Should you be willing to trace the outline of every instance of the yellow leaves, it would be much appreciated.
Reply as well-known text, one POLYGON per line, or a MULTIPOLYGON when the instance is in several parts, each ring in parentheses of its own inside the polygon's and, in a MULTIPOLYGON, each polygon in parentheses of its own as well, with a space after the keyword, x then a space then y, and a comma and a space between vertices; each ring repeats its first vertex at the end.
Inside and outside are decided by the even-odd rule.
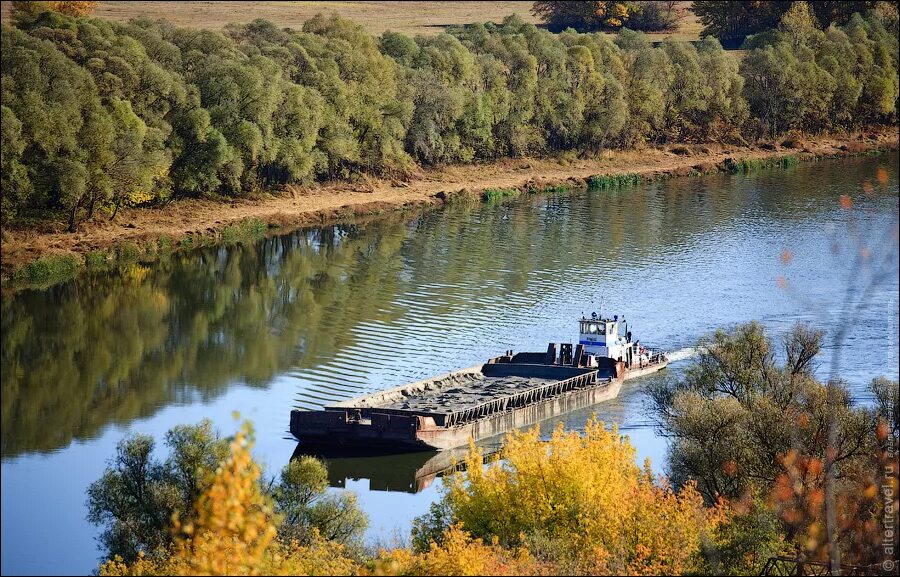
POLYGON ((285 545, 275 541, 277 519, 268 498, 262 493, 259 483, 260 470, 250 453, 253 444, 251 427, 246 423, 235 436, 230 447, 231 453, 210 476, 206 489, 198 500, 191 518, 185 521, 173 518, 173 527, 177 540, 171 552, 140 558, 130 566, 115 558, 101 565, 100 575, 248 575, 271 574, 348 574, 354 569, 354 563, 344 555, 343 546, 314 535, 310 547, 301 547, 294 542, 285 545))
POLYGON ((165 575, 170 573, 162 566, 158 560, 149 558, 141 552, 138 556, 138 559, 130 566, 124 563, 121 557, 117 555, 112 559, 100 565, 97 573, 101 576, 127 576, 150 575, 165 575))
POLYGON ((258 574, 265 552, 276 536, 271 505, 261 492, 258 481, 261 471, 250 455, 252 429, 246 424, 238 433, 231 444, 231 454, 212 475, 207 489, 197 502, 194 521, 183 525, 176 520, 175 530, 184 536, 177 541, 175 553, 170 561, 180 574, 244 575, 258 574))
POLYGON ((51 1, 46 3, 53 10, 68 15, 76 17, 83 17, 89 15, 100 2, 95 1, 51 1))
POLYGON ((651 474, 635 465, 635 449, 615 429, 608 430, 595 418, 586 424, 583 435, 557 427, 548 441, 542 441, 537 429, 512 433, 506 438, 502 451, 505 463, 482 467, 479 450, 469 451, 467 478, 459 474, 449 481, 446 498, 456 517, 467 530, 478 536, 497 535, 500 543, 510 546, 521 545, 527 535, 541 534, 552 542, 559 543, 577 559, 579 570, 592 572, 669 573, 692 569, 698 559, 701 536, 715 524, 718 512, 704 509, 701 497, 692 484, 677 494, 664 484, 658 486, 651 474))
POLYGON ((442 545, 432 543, 430 548, 426 553, 414 554, 406 549, 395 550, 388 552, 382 551, 375 563, 373 575, 522 575, 539 574, 539 563, 523 548, 508 550, 499 547, 496 542, 486 545, 482 539, 473 537, 458 524, 451 527, 445 532, 442 545))
POLYGON ((126 203, 131 206, 136 206, 147 203, 157 197, 153 192, 136 189, 125 194, 126 203))

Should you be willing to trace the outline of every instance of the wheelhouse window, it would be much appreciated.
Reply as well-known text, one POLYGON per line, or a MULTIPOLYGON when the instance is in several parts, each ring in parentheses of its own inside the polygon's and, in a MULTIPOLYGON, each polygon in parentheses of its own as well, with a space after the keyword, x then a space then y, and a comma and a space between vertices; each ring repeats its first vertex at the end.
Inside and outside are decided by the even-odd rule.
POLYGON ((582 333, 587 334, 596 335, 594 334, 602 335, 606 335, 606 328, 605 323, 587 322, 582 322, 582 333))

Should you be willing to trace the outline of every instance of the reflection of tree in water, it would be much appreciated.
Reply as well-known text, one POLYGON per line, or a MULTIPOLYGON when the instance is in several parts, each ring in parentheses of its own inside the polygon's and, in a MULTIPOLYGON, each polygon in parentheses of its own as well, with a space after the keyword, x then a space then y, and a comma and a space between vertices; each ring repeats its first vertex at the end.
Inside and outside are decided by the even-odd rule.
POLYGON ((91 438, 109 423, 125 424, 178 400, 219 396, 234 381, 265 387, 273 377, 288 370, 318 367, 361 339, 355 329, 361 322, 419 326, 423 314, 437 324, 467 318, 512 318, 564 288, 596 283, 629 267, 665 266, 664 256, 689 250, 698 235, 712 233, 749 209, 780 219, 808 218, 811 195, 834 195, 824 184, 858 181, 853 171, 871 172, 872 159, 797 167, 794 172, 770 171, 751 178, 718 176, 702 179, 681 179, 618 191, 559 196, 543 195, 500 206, 459 206, 414 217, 392 217, 367 224, 303 231, 245 246, 205 249, 149 267, 135 265, 117 274, 86 276, 45 291, 26 291, 2 300, 2 456, 63 447, 74 438, 91 438))
POLYGON ((122 423, 151 414, 165 404, 197 394, 210 399, 236 380, 258 387, 299 359, 330 357, 348 336, 333 327, 350 325, 356 312, 347 302, 366 310, 377 310, 376 301, 392 293, 396 256, 403 230, 395 224, 382 235, 373 227, 361 233, 354 226, 305 232, 287 237, 267 239, 255 245, 205 250, 189 256, 179 256, 151 269, 136 264, 117 275, 86 276, 44 292, 28 291, 2 301, 2 454, 8 456, 31 450, 50 450, 66 444, 73 438, 89 438, 110 422, 122 423))

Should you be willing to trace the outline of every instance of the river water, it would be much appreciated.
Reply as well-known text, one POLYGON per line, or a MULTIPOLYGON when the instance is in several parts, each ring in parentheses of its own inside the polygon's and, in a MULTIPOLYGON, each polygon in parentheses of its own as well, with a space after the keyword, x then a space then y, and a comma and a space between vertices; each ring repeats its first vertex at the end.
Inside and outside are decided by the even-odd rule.
MULTIPOLYGON (((3 296, 2 314, 2 573, 88 573, 97 564, 96 529, 85 520, 85 488, 99 477, 117 442, 133 431, 161 437, 169 427, 210 417, 224 435, 236 430, 233 410, 254 421, 257 433, 256 455, 272 473, 289 461, 297 446, 287 431, 290 408, 307 408, 467 366, 507 350, 545 350, 548 341, 577 341, 576 317, 602 307, 604 313, 625 315, 637 339, 673 353, 668 379, 689 364, 692 344, 706 332, 758 319, 776 339, 799 320, 819 325, 831 336, 846 326, 844 340, 829 338, 817 369, 820 378, 844 377, 859 403, 869 402, 865 385, 877 374, 898 379, 898 156, 890 155, 826 161, 750 174, 681 178, 612 191, 527 196, 497 205, 454 206, 422 213, 391 215, 370 222, 306 230, 245 245, 204 249, 152 265, 135 265, 115 273, 81 277, 64 285, 3 296)), ((439 454, 340 458, 330 460, 332 483, 355 491, 370 518, 369 541, 384 543, 408 532, 410 519, 426 511, 442 485, 428 474, 446 465, 439 454)), ((647 380, 629 381, 618 398, 594 408, 600 419, 619 426, 659 473, 665 470, 665 442, 655 434, 642 392, 647 380)), ((562 417, 567 427, 579 429, 592 410, 562 417)))

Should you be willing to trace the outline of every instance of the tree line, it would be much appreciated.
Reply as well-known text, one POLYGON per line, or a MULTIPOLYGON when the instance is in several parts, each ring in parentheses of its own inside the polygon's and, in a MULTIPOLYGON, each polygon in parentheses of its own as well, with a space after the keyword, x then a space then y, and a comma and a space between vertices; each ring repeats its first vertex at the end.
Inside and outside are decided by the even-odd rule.
POLYGON ((750 51, 741 63, 710 37, 696 44, 667 40, 654 47, 643 34, 623 29, 617 36, 544 31, 511 16, 499 25, 489 23, 452 27, 439 36, 412 38, 392 31, 374 38, 356 24, 336 16, 315 16, 299 30, 281 29, 263 19, 217 31, 178 28, 166 22, 138 19, 126 24, 75 17, 50 10, 19 15, 15 26, 2 25, 2 223, 24 224, 65 217, 72 231, 81 219, 103 212, 113 218, 121 206, 157 205, 177 198, 246 196, 286 184, 373 174, 402 178, 424 165, 486 161, 502 157, 576 151, 584 154, 651 143, 716 141, 731 142, 797 131, 840 130, 897 120, 897 28, 876 14, 852 17, 845 26, 819 30, 814 20, 788 14, 779 28, 751 38, 750 51))
MULTIPOLYGON (((789 0, 768 0, 749 2, 733 2, 725 0, 698 0, 691 3, 690 9, 704 26, 701 36, 715 36, 725 47, 739 47, 748 36, 776 27, 783 16, 796 3, 789 0)), ((819 26, 824 29, 833 24, 844 25, 852 18, 853 14, 876 10, 896 21, 898 11, 892 2, 866 0, 862 1, 819 0, 807 3, 814 14, 819 26)))

